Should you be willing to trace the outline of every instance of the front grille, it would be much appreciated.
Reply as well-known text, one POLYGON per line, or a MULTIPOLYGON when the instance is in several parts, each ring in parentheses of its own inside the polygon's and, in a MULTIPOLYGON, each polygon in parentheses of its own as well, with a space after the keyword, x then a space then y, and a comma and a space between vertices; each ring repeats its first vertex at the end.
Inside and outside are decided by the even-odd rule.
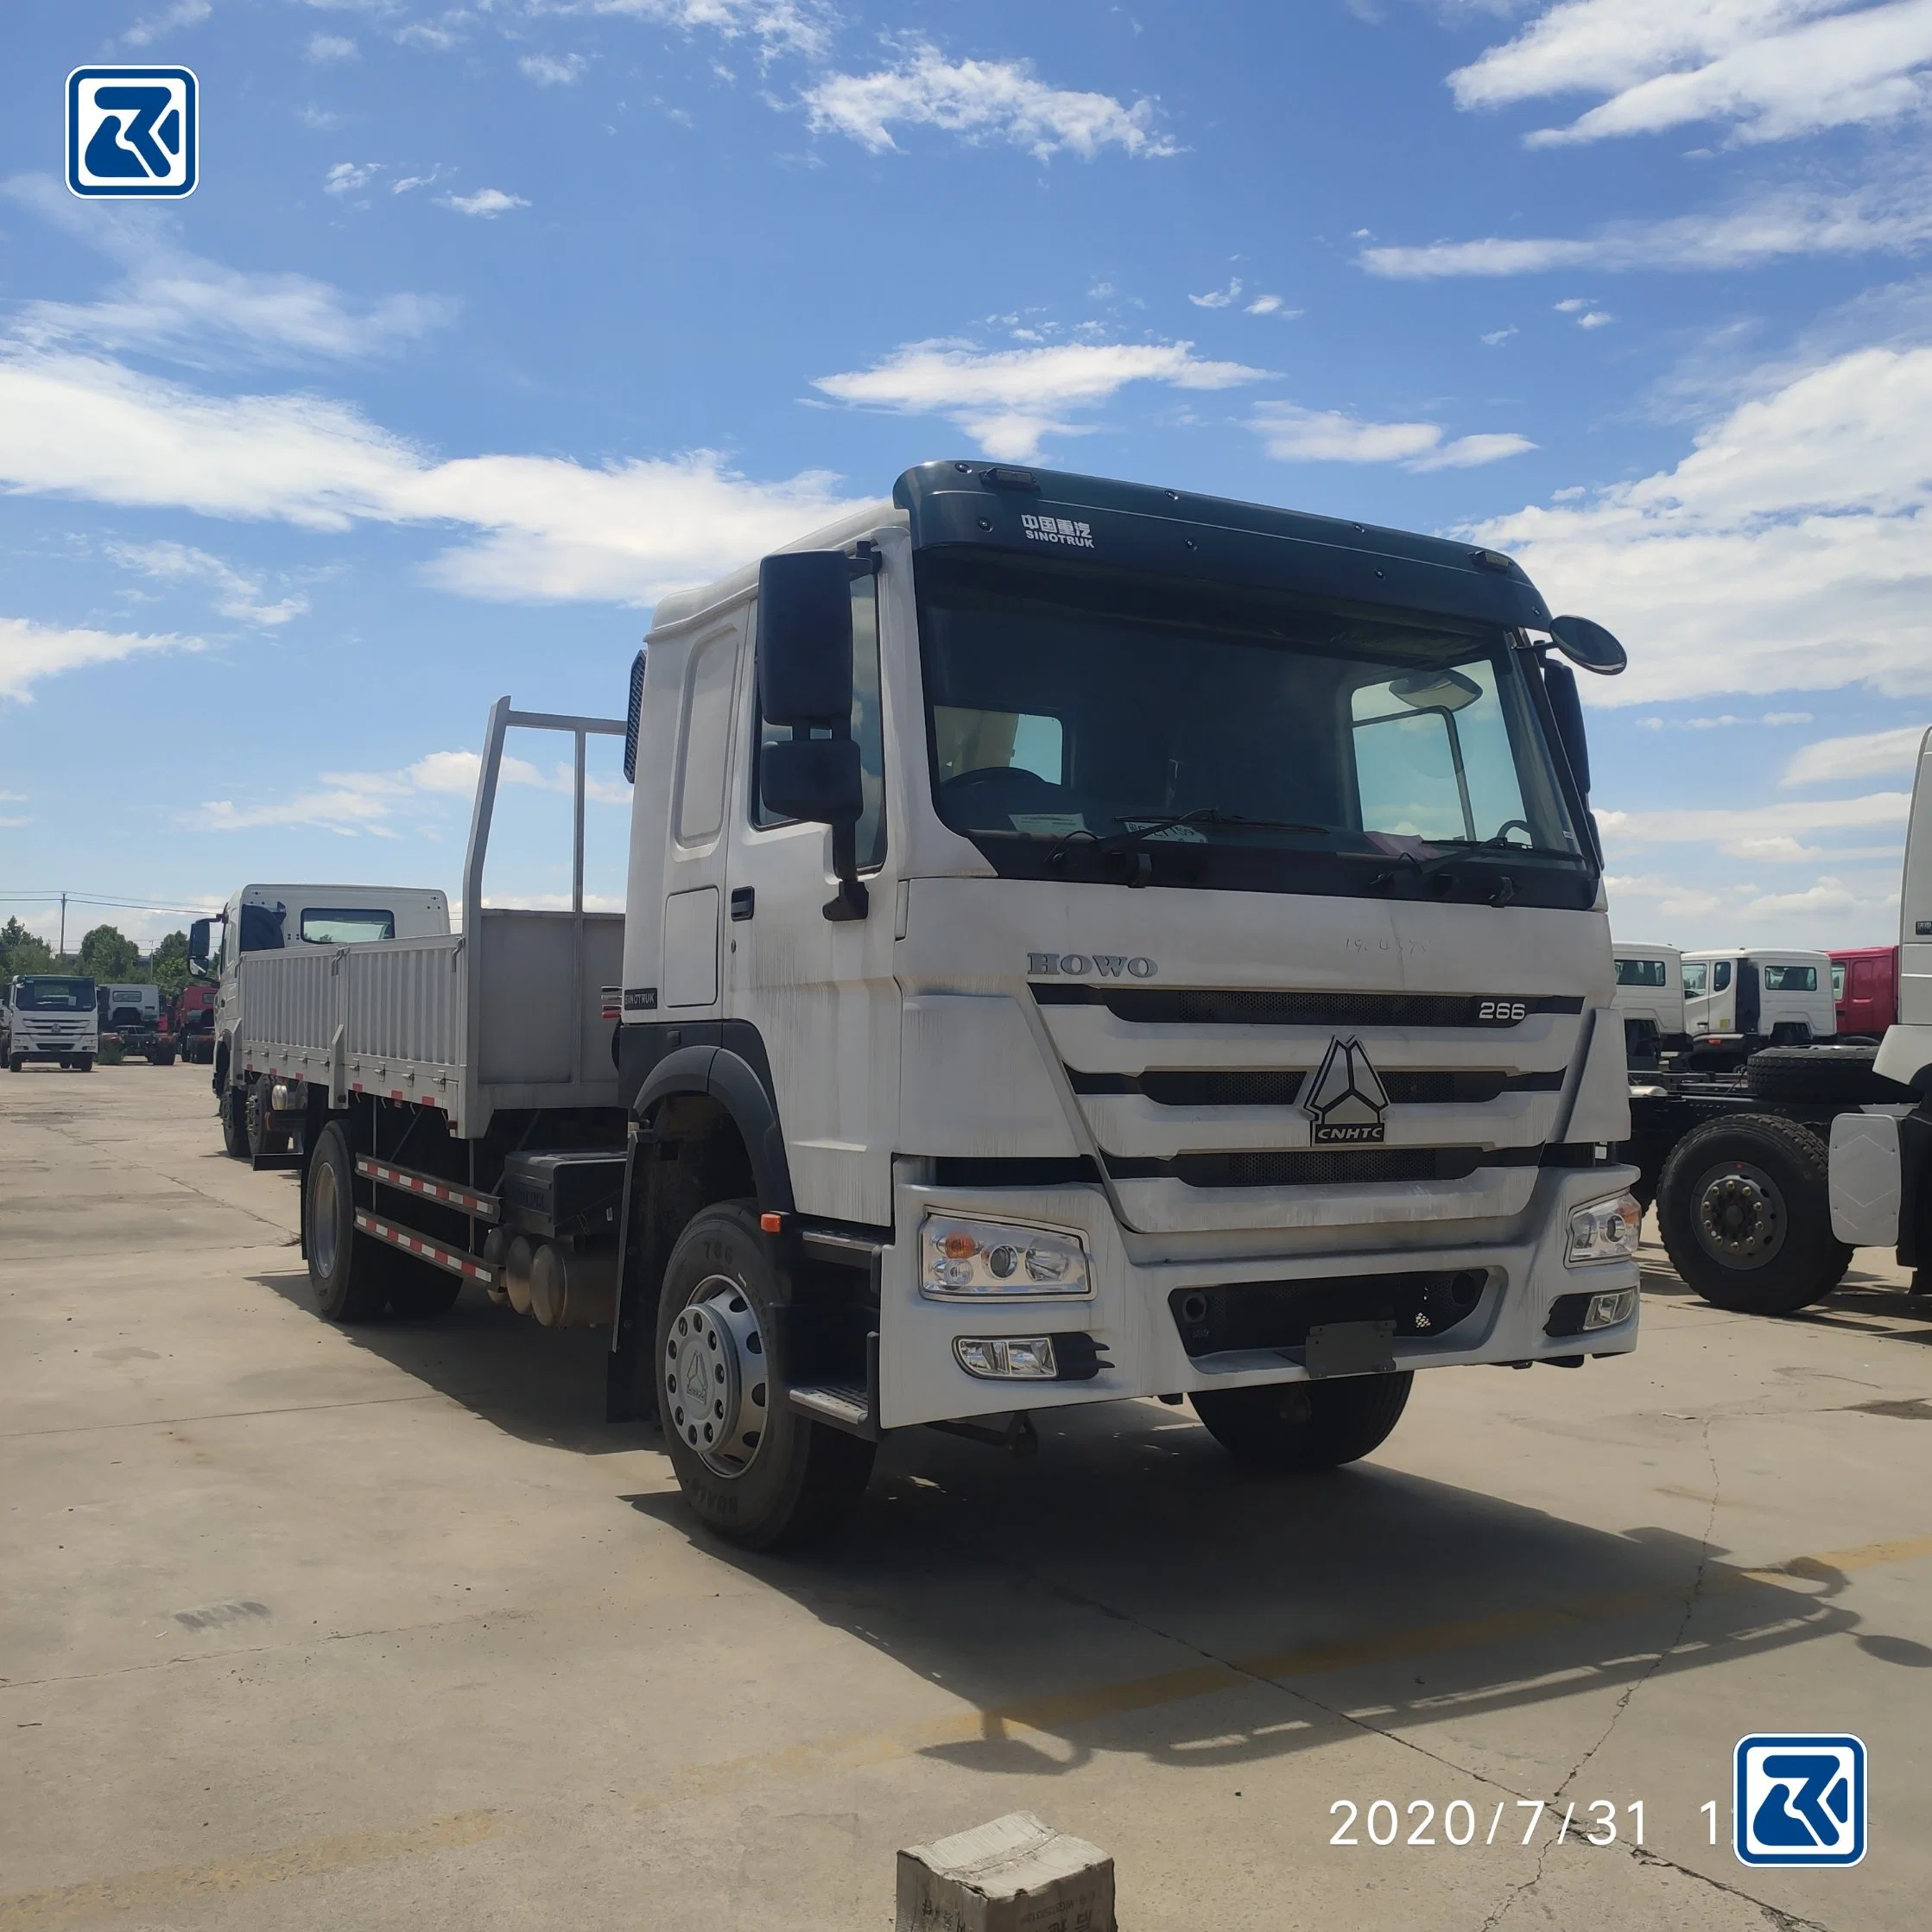
POLYGON ((1360 1147, 1304 1150, 1184 1154, 1169 1160, 1105 1156, 1108 1174, 1117 1181, 1173 1178, 1197 1189, 1290 1186, 1340 1186, 1400 1181, 1460 1180, 1493 1156, 1478 1146, 1428 1149, 1360 1147))
POLYGON ((1488 1270, 1418 1271, 1300 1281, 1265 1281, 1174 1290, 1169 1298, 1170 1309, 1189 1358, 1244 1350, 1295 1351, 1305 1346, 1311 1326, 1375 1321, 1393 1322, 1397 1335, 1422 1339, 1446 1333, 1476 1311, 1488 1282, 1488 1270))
MULTIPOLYGON (((1082 1095, 1143 1095, 1162 1105, 1181 1107, 1291 1105, 1298 1099, 1308 1075, 1300 1071, 1227 1071, 1150 1070, 1140 1074, 1092 1074, 1068 1067, 1068 1079, 1074 1093, 1082 1095)), ((1561 1072, 1510 1074, 1499 1070, 1389 1072, 1379 1076, 1390 1104, 1485 1104, 1507 1092, 1558 1092, 1564 1080, 1561 1072)))
POLYGON ((1039 1005, 1105 1005, 1116 1017, 1135 1023, 1208 1025, 1251 1024, 1463 1028, 1512 1026, 1522 1017, 1541 1014, 1579 1014, 1583 1003, 1580 996, 1494 997, 1483 995, 1124 987, 1032 982, 1033 995, 1039 1005))

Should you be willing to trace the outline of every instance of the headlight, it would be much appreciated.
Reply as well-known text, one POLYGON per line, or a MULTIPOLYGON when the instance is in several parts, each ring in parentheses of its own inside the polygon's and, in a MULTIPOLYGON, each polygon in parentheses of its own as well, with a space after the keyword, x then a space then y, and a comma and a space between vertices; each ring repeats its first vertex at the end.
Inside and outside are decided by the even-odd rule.
POLYGON ((1633 1196, 1626 1193, 1575 1207, 1569 1215, 1566 1262, 1572 1267, 1632 1259, 1636 1255, 1644 1210, 1633 1196))
POLYGON ((1083 1296, 1092 1292, 1086 1256, 1079 1236, 1058 1232, 928 1215, 921 1232, 921 1293, 939 1299, 1024 1296, 1083 1296))

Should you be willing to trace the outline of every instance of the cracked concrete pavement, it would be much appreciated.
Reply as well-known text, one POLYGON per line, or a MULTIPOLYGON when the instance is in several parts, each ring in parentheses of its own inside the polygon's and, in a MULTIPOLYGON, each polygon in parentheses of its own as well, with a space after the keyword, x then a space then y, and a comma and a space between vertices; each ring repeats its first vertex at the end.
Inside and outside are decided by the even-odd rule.
POLYGON ((1265 1480, 1236 1470, 1185 1411, 1137 1403, 1050 1423, 1033 1463, 923 1431, 888 1445, 863 1513, 839 1544, 806 1561, 743 1558, 694 1530, 651 1435, 599 1422, 600 1339, 547 1334, 468 1295, 444 1321, 337 1331, 314 1318, 295 1248, 294 1181, 224 1160, 203 1069, 132 1067, 0 1079, 0 1927, 529 1926, 890 1925, 893 1849, 1023 1808, 1112 1850, 1129 1932, 1223 1928, 1900 1929, 1922 1923, 1932 1856, 1917 1817, 1932 1659, 1932 1508, 1916 1476, 1932 1441, 1932 1315, 1870 1256, 1825 1308, 1784 1322, 1725 1316, 1688 1296, 1653 1250, 1640 1352, 1575 1371, 1450 1371, 1421 1378, 1403 1425, 1371 1463, 1321 1480, 1265 1480), (1853 1872, 1747 1872, 1727 1849, 1731 1744, 1756 1728, 1859 1730, 1872 1750, 1872 1854, 1853 1872))

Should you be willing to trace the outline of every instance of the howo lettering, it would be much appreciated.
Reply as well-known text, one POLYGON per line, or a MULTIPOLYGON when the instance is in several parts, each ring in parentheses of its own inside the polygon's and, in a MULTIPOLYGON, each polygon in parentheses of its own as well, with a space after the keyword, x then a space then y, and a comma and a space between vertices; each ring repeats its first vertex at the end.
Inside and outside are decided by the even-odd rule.
POLYGON ((1397 1422, 1416 1370, 1484 1364, 1579 1364, 1635 1346, 1638 1303, 1624 1050, 1573 662, 1616 671, 1622 648, 1586 619, 1554 617, 1513 561, 1464 543, 1082 476, 943 461, 907 472, 885 500, 657 608, 622 720, 492 711, 455 934, 248 953, 236 960, 235 1078, 272 1083, 274 1119, 297 1123, 307 1265, 322 1313, 342 1321, 447 1306, 466 1278, 545 1325, 606 1328, 610 1416, 656 1413, 688 1504, 716 1532, 754 1546, 799 1542, 827 1529, 864 1489, 881 1434, 928 1424, 1023 1443, 1041 1410, 1128 1397, 1187 1398, 1235 1455, 1276 1468, 1322 1468, 1369 1454, 1397 1422), (567 912, 492 907, 483 874, 507 732, 528 726, 567 733, 577 744, 578 890, 567 912), (621 732, 634 793, 625 912, 582 909, 585 741, 621 732))

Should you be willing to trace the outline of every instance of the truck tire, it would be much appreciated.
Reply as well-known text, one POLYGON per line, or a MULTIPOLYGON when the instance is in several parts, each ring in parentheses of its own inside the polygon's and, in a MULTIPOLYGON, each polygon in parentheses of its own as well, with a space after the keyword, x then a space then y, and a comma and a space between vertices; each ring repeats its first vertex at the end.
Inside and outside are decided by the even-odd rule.
POLYGON ((243 1105, 244 1134, 247 1156, 251 1159, 279 1151, 276 1145, 280 1137, 268 1131, 268 1088, 265 1080, 256 1079, 249 1082, 243 1105))
POLYGON ((381 1314, 390 1296, 396 1277, 392 1259, 397 1252, 354 1226, 353 1157, 345 1127, 338 1120, 324 1128, 312 1160, 304 1199, 305 1231, 309 1276, 320 1315, 337 1323, 364 1322, 381 1314))
POLYGON ((74 1070, 83 1074, 91 1074, 94 1068, 96 1058, 92 1055, 82 1055, 77 1057, 72 1063, 74 1070))
POLYGON ((1413 1371, 1194 1393, 1190 1399, 1202 1423, 1229 1453, 1244 1462, 1276 1472, 1310 1472, 1330 1468, 1365 1457, 1387 1439, 1404 1410, 1413 1383, 1413 1371))
POLYGON ((219 1105, 225 1154, 237 1160, 246 1160, 250 1157, 244 1109, 246 1099, 239 1087, 231 1083, 221 1093, 219 1105))
POLYGON ((8 1059, 9 1070, 12 1073, 20 1074, 24 1070, 25 1060, 18 1055, 10 1055, 8 1059))
POLYGON ((1916 1097, 1911 1089, 1875 1072, 1876 1047, 1834 1043, 1806 1047, 1775 1047, 1760 1050, 1745 1064, 1746 1086, 1754 1098, 1768 1101, 1807 1102, 1851 1108, 1874 1102, 1912 1103, 1916 1097))
POLYGON ((800 1548, 830 1533, 857 1503, 870 1478, 876 1445, 799 1414, 787 1402, 783 1369, 771 1348, 787 1289, 757 1226, 756 1203, 736 1201, 715 1205, 695 1216, 675 1241, 664 1271, 656 1326, 657 1401, 670 1460, 687 1502, 708 1530, 750 1549, 800 1548))
POLYGON ((1829 1295, 1843 1276, 1853 1252, 1831 1232, 1826 1145, 1805 1127, 1776 1116, 1745 1115, 1709 1121, 1688 1134, 1674 1147, 1659 1179, 1657 1222, 1671 1264, 1688 1284, 1710 1304, 1732 1312, 1771 1315, 1792 1313, 1829 1295))

